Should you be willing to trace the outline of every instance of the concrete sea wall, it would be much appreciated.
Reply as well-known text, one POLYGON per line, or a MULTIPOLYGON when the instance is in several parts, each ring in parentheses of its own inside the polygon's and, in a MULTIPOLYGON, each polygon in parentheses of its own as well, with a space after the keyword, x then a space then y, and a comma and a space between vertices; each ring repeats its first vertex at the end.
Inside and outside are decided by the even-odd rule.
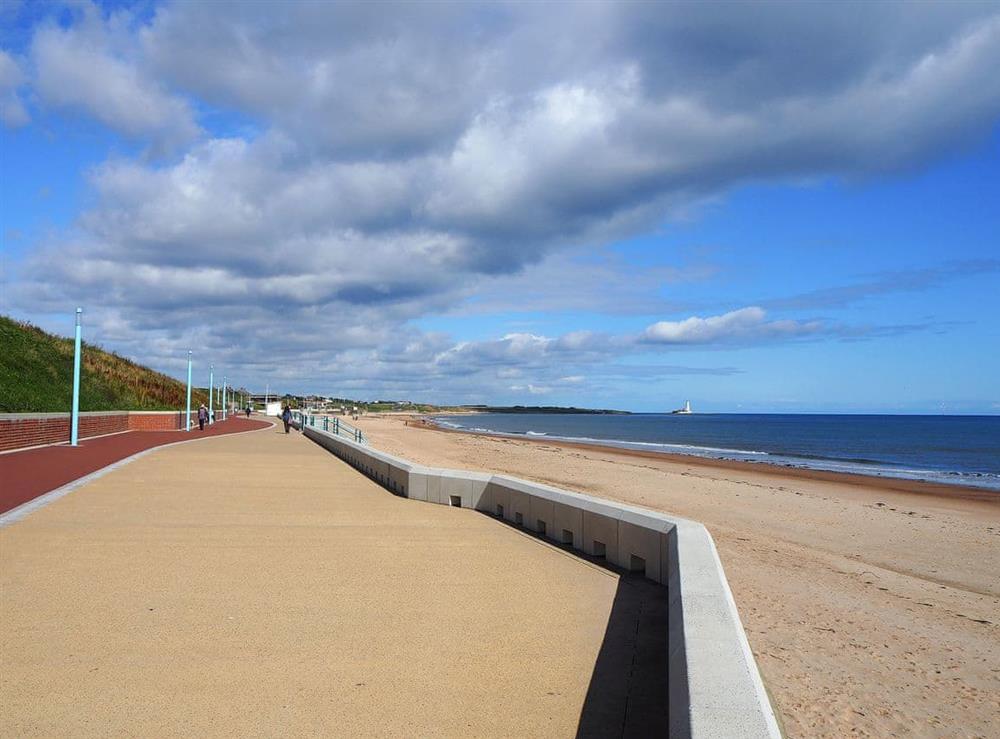
POLYGON ((671 737, 704 739, 710 737, 780 737, 780 732, 712 539, 705 527, 698 523, 502 475, 421 466, 311 426, 304 427, 305 435, 395 494, 415 500, 473 509, 499 518, 591 556, 603 557, 612 565, 640 574, 668 588, 667 680, 671 737))

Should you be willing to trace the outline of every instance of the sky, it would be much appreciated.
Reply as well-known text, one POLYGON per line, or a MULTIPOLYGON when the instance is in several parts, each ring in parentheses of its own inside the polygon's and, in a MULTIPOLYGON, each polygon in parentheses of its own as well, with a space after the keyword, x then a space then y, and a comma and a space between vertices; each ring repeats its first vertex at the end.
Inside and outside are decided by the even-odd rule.
POLYGON ((209 365, 248 389, 415 402, 562 405, 662 412, 691 401, 695 411, 1000 414, 1000 2, 839 3, 608 3, 2 2, 0 12, 0 312, 70 336, 76 306, 84 307, 84 339, 181 378, 192 350, 196 383, 207 384, 209 365))

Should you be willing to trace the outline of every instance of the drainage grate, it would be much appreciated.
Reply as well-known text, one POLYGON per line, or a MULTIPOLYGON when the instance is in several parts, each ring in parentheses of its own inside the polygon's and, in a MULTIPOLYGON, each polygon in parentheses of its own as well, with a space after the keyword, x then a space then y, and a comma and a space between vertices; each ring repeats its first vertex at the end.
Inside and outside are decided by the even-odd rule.
POLYGON ((536 530, 541 534, 546 535, 546 522, 540 519, 537 520, 536 530))
POLYGON ((562 544, 573 546, 574 536, 572 530, 562 529, 562 544))
POLYGON ((523 524, 523 516, 521 512, 516 512, 515 515, 515 523, 520 526, 524 525, 523 524))
POLYGON ((606 557, 606 547, 605 543, 594 539, 593 544, 593 556, 600 558, 606 557))
POLYGON ((462 503, 461 496, 457 495, 450 495, 450 506, 455 507, 461 507, 462 503))
POLYGON ((496 513, 497 517, 502 518, 503 518, 504 514, 504 509, 503 505, 497 503, 496 508, 496 513))

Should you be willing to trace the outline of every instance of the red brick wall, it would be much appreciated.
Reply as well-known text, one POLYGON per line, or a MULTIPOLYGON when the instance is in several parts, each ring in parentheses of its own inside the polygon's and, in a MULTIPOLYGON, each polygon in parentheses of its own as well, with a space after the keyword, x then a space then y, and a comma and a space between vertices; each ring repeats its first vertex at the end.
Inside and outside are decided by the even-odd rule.
POLYGON ((107 434, 120 432, 128 430, 128 415, 123 413, 118 415, 108 416, 81 416, 79 420, 79 434, 81 438, 96 436, 107 434))
POLYGON ((70 440, 69 417, 61 418, 50 418, 9 420, 0 421, 0 451, 4 451, 24 447, 70 440))
MULTIPOLYGON (((0 451, 39 445, 66 442, 70 440, 70 418, 68 414, 63 416, 15 419, 0 419, 0 451)), ((111 415, 87 416, 81 415, 79 425, 79 437, 83 438, 125 431, 128 427, 127 413, 111 415)))
MULTIPOLYGON (((70 415, 66 414, 35 418, 0 418, 0 452, 27 447, 66 442, 70 441, 70 415)), ((163 413, 134 413, 123 412, 106 415, 96 415, 80 414, 79 435, 80 439, 131 430, 148 431, 176 430, 182 428, 183 414, 179 412, 163 413)))

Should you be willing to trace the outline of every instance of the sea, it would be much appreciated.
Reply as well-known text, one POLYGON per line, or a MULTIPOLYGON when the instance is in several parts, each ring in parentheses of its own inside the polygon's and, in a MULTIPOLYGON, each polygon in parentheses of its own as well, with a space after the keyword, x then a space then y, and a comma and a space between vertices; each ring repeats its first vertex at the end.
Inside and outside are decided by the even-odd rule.
POLYGON ((1000 492, 1000 416, 771 414, 584 414, 484 413, 464 415, 437 415, 432 420, 440 426, 475 433, 560 440, 630 449, 907 479, 971 486, 1000 492))

